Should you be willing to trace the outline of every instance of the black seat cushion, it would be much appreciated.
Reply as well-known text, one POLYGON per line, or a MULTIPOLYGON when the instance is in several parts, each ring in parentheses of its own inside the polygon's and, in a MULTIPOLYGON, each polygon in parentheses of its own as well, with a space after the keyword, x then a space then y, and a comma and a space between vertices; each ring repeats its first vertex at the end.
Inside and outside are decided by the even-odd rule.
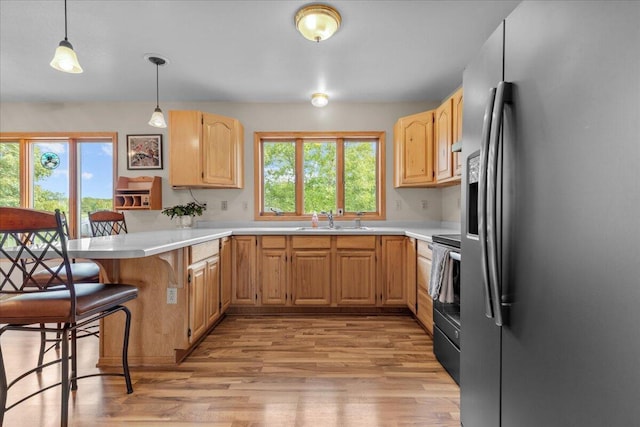
MULTIPOLYGON (((69 264, 70 265, 74 282, 98 282, 100 270, 98 264, 91 262, 78 262, 69 264)), ((46 283, 51 277, 51 273, 45 270, 41 270, 35 273, 30 277, 37 283, 46 283)), ((66 280, 66 271, 62 271, 59 275, 62 280, 66 280)))
POLYGON ((75 285, 76 293, 76 312, 71 314, 71 303, 69 297, 69 291, 65 290, 46 292, 35 292, 23 294, 0 301, 0 323, 21 324, 70 322, 76 322, 84 318, 136 298, 138 290, 135 286, 120 284, 80 283, 75 285))

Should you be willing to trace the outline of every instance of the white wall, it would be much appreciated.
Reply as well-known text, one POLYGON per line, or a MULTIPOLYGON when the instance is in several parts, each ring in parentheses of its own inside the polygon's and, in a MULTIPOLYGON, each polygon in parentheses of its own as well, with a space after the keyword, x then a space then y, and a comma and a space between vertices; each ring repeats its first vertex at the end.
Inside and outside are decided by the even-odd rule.
MULTIPOLYGON (((316 108, 307 103, 299 104, 163 102, 161 106, 166 115, 169 110, 198 110, 238 118, 245 128, 245 188, 241 190, 192 190, 194 196, 201 202, 207 202, 209 208, 200 219, 229 222, 253 221, 253 134, 257 131, 342 131, 381 130, 386 132, 386 180, 387 220, 396 222, 413 221, 458 222, 460 218, 459 199, 459 186, 442 189, 393 189, 393 125, 397 118, 436 107, 440 102, 388 103, 331 103, 323 109, 316 108), (228 202, 228 211, 222 211, 219 204, 224 200, 228 202), (422 209, 422 200, 426 200, 426 209, 422 209)), ((106 131, 118 133, 118 174, 126 176, 157 175, 163 177, 163 207, 189 201, 191 197, 188 190, 173 190, 168 183, 168 131, 150 127, 147 123, 154 106, 146 103, 0 103, 0 132, 61 132, 106 131), (129 171, 126 166, 126 134, 152 134, 163 133, 164 170, 129 171)), ((158 228, 172 228, 170 221, 158 211, 143 212, 126 212, 130 231, 158 228)))

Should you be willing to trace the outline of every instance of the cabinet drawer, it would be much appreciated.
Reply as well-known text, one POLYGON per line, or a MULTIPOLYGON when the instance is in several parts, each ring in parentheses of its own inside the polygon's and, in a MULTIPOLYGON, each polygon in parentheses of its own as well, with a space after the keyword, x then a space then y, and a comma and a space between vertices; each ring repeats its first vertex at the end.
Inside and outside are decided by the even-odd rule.
POLYGON ((417 256, 417 283, 418 289, 428 290, 429 286, 431 270, 432 262, 431 260, 423 256, 417 256))
POLYGON ((189 264, 191 264, 215 255, 219 254, 219 240, 218 239, 209 241, 191 246, 190 249, 190 257, 189 264))
POLYGON ((430 260, 432 259, 432 252, 428 245, 429 245, 429 242, 418 240, 417 245, 417 251, 419 256, 422 256, 430 260))
POLYGON ((286 248, 286 236, 261 236, 261 248, 270 248, 279 249, 286 248))
POLYGON ((336 243, 338 249, 375 249, 376 236, 373 235, 369 236, 338 236, 336 243))
POLYGON ((324 248, 328 249, 331 248, 331 236, 292 236, 292 248, 297 249, 324 248))

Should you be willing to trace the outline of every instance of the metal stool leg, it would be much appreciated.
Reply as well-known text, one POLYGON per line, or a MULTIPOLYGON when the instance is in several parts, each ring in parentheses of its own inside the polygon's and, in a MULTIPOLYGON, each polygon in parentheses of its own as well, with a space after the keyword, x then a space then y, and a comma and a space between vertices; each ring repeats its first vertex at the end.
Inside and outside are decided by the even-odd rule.
POLYGON ((60 423, 61 427, 67 427, 68 423, 68 411, 69 413, 68 405, 70 392, 69 369, 69 335, 67 325, 65 323, 61 339, 62 350, 61 367, 61 419, 60 423))
POLYGON ((41 372, 42 368, 41 367, 43 363, 46 344, 47 341, 45 329, 45 325, 44 323, 40 323, 40 347, 38 359, 38 365, 39 367, 36 372, 41 372))
POLYGON ((0 348, 0 426, 3 426, 4 415, 6 411, 6 406, 8 390, 8 386, 6 374, 2 352, 1 345, 0 348))
POLYGON ((123 369, 127 390, 127 394, 131 394, 133 390, 128 363, 128 349, 130 328, 131 318, 131 314, 128 308, 121 306, 124 312, 126 317, 125 322, 122 357, 123 359, 122 361, 123 369))
POLYGON ((70 341, 71 347, 71 390, 77 390, 77 375, 78 377, 77 370, 77 331, 74 324, 74 327, 71 332, 71 337, 70 341))

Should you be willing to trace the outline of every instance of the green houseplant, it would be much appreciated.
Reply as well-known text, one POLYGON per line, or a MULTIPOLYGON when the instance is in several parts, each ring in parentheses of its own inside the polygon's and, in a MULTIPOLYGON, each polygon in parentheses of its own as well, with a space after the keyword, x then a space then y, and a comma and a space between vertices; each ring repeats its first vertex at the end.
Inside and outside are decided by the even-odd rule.
POLYGON ((163 209, 161 213, 170 217, 170 219, 178 218, 178 228, 186 228, 191 227, 192 221, 194 216, 201 216, 206 209, 206 205, 204 205, 194 202, 190 202, 184 205, 177 205, 167 208, 163 209))

